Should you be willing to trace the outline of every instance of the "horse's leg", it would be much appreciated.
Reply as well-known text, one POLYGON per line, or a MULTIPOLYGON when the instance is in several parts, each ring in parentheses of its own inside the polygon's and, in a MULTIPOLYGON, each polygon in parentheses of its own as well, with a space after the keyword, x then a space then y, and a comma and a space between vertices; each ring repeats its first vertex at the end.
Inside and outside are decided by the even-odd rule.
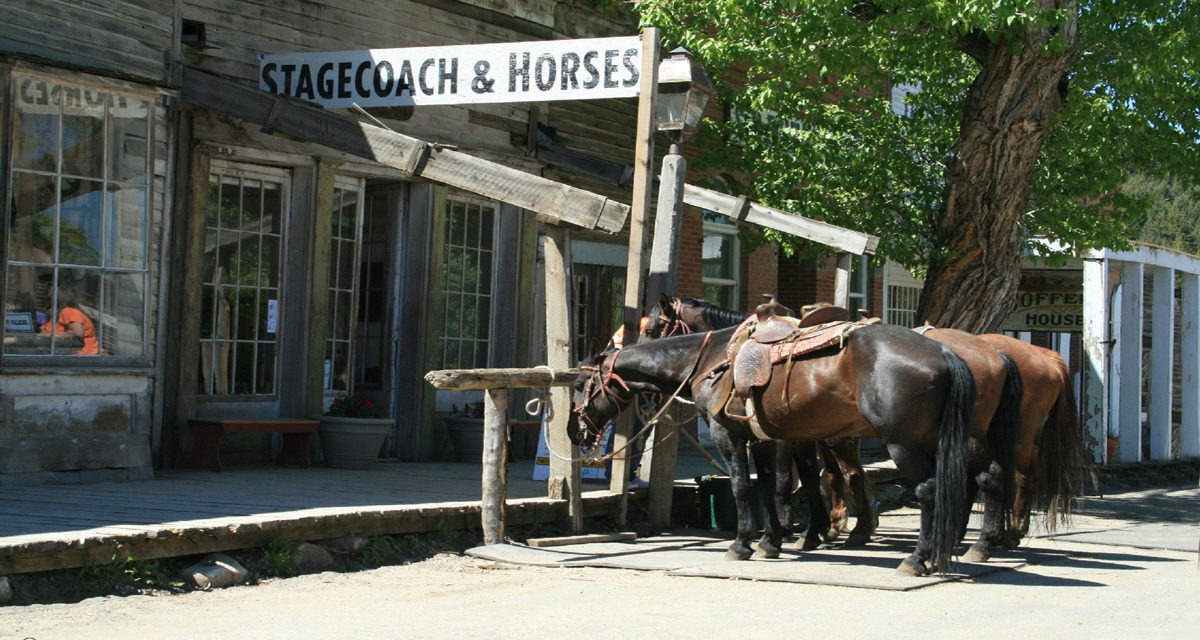
POLYGON ((830 542, 837 539, 848 526, 849 515, 846 498, 846 478, 837 456, 826 441, 822 441, 818 444, 823 461, 823 469, 820 476, 823 487, 828 487, 829 505, 829 517, 830 523, 826 531, 823 535, 825 541, 830 542))
POLYGON ((754 554, 756 558, 779 558, 784 538, 790 533, 791 510, 791 499, 793 479, 791 472, 791 445, 783 441, 761 442, 751 447, 758 476, 756 482, 766 514, 763 535, 754 554))
POLYGON ((933 512, 936 483, 933 477, 933 462, 921 453, 903 446, 889 443, 887 447, 890 456, 908 480, 920 507, 920 523, 917 544, 912 554, 904 559, 897 569, 902 573, 916 576, 927 575, 930 571, 929 562, 933 554, 932 534, 933 528, 933 512))
POLYGON ((809 521, 803 545, 803 550, 812 550, 817 548, 833 529, 830 514, 826 509, 821 490, 821 475, 816 463, 817 442, 810 440, 792 442, 792 455, 809 507, 809 521))
POLYGON ((749 462, 746 450, 746 441, 744 437, 735 438, 729 434, 729 430, 709 413, 710 435, 726 463, 730 476, 732 493, 735 503, 738 522, 734 540, 724 557, 728 560, 746 560, 752 556, 751 540, 756 531, 750 500, 749 462))
POLYGON ((878 522, 873 503, 869 480, 862 466, 860 456, 859 439, 847 439, 836 443, 831 451, 837 459, 842 475, 848 480, 856 514, 856 523, 845 544, 849 547, 855 547, 867 544, 876 530, 878 522))
POLYGON ((983 497, 984 509, 979 539, 963 554, 963 559, 968 562, 983 562, 989 559, 991 546, 1001 544, 1005 528, 1001 469, 998 463, 992 462, 988 470, 976 475, 975 482, 983 497))
POLYGON ((1029 531, 1035 480, 1032 474, 1022 473, 1018 467, 1015 474, 1016 485, 1014 502, 1010 515, 1010 523, 1003 535, 1003 544, 1007 549, 1016 549, 1029 531))

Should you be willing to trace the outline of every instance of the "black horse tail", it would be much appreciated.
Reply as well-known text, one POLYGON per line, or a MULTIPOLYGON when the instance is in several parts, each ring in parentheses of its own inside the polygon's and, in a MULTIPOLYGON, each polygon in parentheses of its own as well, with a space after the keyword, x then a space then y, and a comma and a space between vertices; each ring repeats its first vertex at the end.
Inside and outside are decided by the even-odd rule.
POLYGON ((999 404, 989 426, 987 434, 987 445, 993 461, 1001 465, 1001 491, 1000 495, 1001 507, 1001 522, 1009 523, 1016 490, 1015 467, 1016 443, 1021 424, 1021 413, 1020 408, 1024 393, 1023 382, 1018 368, 1014 360, 1006 354, 998 352, 1006 366, 1006 380, 1001 392, 999 404))
POLYGON ((970 514, 971 500, 968 484, 968 440, 976 397, 974 378, 964 361, 944 345, 942 351, 950 378, 950 385, 944 406, 938 435, 935 476, 936 486, 934 498, 933 519, 930 529, 931 565, 935 572, 945 575, 951 568, 954 548, 970 514))
POLYGON ((1061 381, 1060 392, 1042 428, 1037 456, 1035 499, 1036 506, 1044 511, 1047 530, 1052 534, 1060 523, 1065 525, 1069 521, 1073 497, 1082 491, 1085 480, 1090 479, 1095 486, 1097 480, 1095 467, 1084 443, 1071 380, 1066 364, 1057 356, 1054 363, 1061 381))

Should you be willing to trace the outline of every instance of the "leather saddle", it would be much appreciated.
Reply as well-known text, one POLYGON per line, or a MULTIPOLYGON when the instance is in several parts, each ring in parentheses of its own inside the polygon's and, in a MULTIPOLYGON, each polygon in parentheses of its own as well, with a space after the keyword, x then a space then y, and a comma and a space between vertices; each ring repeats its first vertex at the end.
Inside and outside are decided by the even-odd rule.
POLYGON ((727 353, 732 371, 733 388, 725 407, 725 413, 736 420, 750 420, 754 414, 744 410, 744 399, 751 397, 754 388, 765 386, 771 379, 773 364, 842 342, 846 334, 853 330, 849 312, 845 309, 827 304, 809 305, 804 308, 805 315, 800 318, 793 317, 788 309, 772 298, 757 308, 754 315, 748 318, 736 331, 727 353))

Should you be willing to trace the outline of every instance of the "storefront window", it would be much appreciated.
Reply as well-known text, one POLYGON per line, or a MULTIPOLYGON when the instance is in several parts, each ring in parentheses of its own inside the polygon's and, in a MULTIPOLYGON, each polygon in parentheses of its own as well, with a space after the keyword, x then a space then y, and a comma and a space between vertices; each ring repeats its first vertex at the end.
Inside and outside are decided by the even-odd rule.
POLYGON ((205 395, 262 396, 276 393, 281 301, 280 279, 282 254, 282 233, 288 186, 288 172, 264 167, 241 168, 214 162, 211 173, 206 217, 201 309, 201 369, 199 393, 205 395))
POLYGON ((443 280, 444 328, 441 340, 442 368, 482 368, 488 365, 493 277, 494 245, 494 231, 497 211, 496 204, 472 198, 453 196, 446 201, 444 276, 443 280))
POLYGON ((150 143, 152 100, 111 89, 98 89, 40 77, 13 75, 12 84, 13 116, 11 134, 6 282, 5 355, 145 356, 146 294, 148 286, 150 143))
POLYGON ((356 292, 359 259, 358 255, 363 199, 361 181, 339 180, 334 190, 330 245, 329 288, 324 389, 328 390, 350 392, 351 388, 350 374, 356 292))
POLYGON ((731 309, 738 309, 738 288, 740 257, 737 228, 733 225, 705 221, 704 226, 704 235, 702 241, 702 298, 722 308, 731 309))

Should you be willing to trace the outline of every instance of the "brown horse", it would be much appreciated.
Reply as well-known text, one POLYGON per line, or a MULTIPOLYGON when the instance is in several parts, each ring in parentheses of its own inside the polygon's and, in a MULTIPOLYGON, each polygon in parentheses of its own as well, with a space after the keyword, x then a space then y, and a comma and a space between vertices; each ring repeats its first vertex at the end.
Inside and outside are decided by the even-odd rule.
MULTIPOLYGON (((1012 461, 1023 393, 1021 377, 1013 360, 990 344, 966 332, 947 329, 928 329, 924 335, 948 346, 968 364, 975 381, 978 397, 972 425, 972 438, 987 447, 974 447, 972 453, 976 458, 972 467, 988 469, 974 478, 974 487, 983 490, 985 512, 979 539, 964 556, 969 561, 986 561, 991 546, 1006 543, 1005 534, 1014 498, 1014 464, 1001 464, 997 461, 1012 461)), ((857 439, 844 439, 840 441, 819 443, 825 464, 825 476, 831 487, 831 527, 827 538, 835 537, 847 514, 846 496, 849 489, 858 518, 846 546, 854 546, 867 542, 876 529, 869 487, 860 460, 857 439)), ((654 337, 656 333, 711 328, 710 324, 729 320, 739 314, 716 308, 707 302, 688 298, 675 298, 662 294, 642 332, 644 336, 654 337)), ((798 447, 795 462, 801 474, 812 459, 809 449, 798 447)), ((802 316, 819 310, 832 311, 827 304, 819 303, 803 308, 802 316)))
MULTIPOLYGON (((568 433, 573 443, 596 446, 606 424, 641 391, 672 394, 688 388, 698 410, 705 413, 713 439, 728 465, 738 517, 737 533, 726 557, 733 559, 750 558, 754 524, 750 508, 747 445, 754 440, 822 440, 873 435, 881 438, 921 504, 921 525, 915 551, 901 563, 899 570, 912 574, 949 570, 954 546, 963 532, 969 505, 967 438, 975 399, 974 384, 966 364, 948 348, 903 328, 867 324, 845 337, 840 348, 831 346, 763 366, 764 381, 753 387, 747 404, 756 420, 733 417, 727 410, 739 361, 726 352, 740 328, 678 336, 629 346, 603 356, 577 379, 568 433)), ((776 555, 781 541, 778 531, 768 531, 764 541, 776 555)))
POLYGON ((1029 530, 1031 509, 1035 506, 1044 513, 1044 524, 1050 532, 1069 517, 1072 498, 1082 490, 1086 478, 1095 479, 1094 465, 1084 446, 1081 427, 1079 423, 1072 381, 1067 365, 1057 352, 1000 334, 985 334, 978 336, 1013 359, 1025 384, 1025 392, 1021 405, 1021 423, 1016 444, 1015 458, 1016 492, 1005 542, 1010 548, 1016 547, 1029 530))
MULTIPOLYGON (((857 439, 848 438, 834 441, 794 441, 775 451, 773 447, 757 446, 752 449, 763 483, 775 482, 774 501, 781 527, 790 528, 791 494, 793 487, 790 474, 772 475, 771 468, 794 464, 809 509, 809 524, 802 548, 809 550, 817 548, 821 542, 836 540, 848 524, 847 492, 870 502, 869 480, 862 467, 857 439), (830 504, 826 507, 820 487, 822 479, 830 488, 830 504), (818 454, 824 463, 824 472, 818 467, 818 454)), ((694 332, 710 331, 740 325, 750 314, 718 307, 705 300, 660 294, 659 300, 642 324, 638 342, 694 332)), ((876 525, 873 512, 869 510, 857 522, 845 546, 860 546, 870 541, 876 525)), ((772 498, 764 497, 764 504, 772 498)))

